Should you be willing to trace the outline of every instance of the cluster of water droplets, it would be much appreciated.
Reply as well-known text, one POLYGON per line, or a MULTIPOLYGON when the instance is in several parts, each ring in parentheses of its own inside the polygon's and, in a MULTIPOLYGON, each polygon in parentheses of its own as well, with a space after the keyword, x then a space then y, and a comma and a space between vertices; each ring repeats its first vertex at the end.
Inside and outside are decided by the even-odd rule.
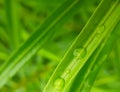
POLYGON ((79 49, 75 49, 73 52, 74 58, 73 60, 75 61, 73 61, 71 66, 67 69, 65 71, 62 77, 59 77, 55 80, 53 86, 54 84, 54 89, 56 92, 62 90, 63 87, 64 89, 65 81, 67 78, 68 80, 70 76, 71 78, 71 72, 74 67, 76 63, 76 62, 80 61, 80 59, 84 58, 87 52, 86 51, 84 48, 77 48, 79 49))
MULTIPOLYGON (((80 61, 80 60, 86 56, 87 52, 85 48, 81 47, 79 48, 74 50, 73 53, 75 60, 75 62, 73 62, 73 66, 77 63, 76 62, 80 61)), ((59 91, 64 87, 65 83, 65 79, 64 78, 66 77, 63 78, 60 77, 58 78, 54 81, 54 87, 55 91, 59 91)), ((105 28, 105 26, 103 25, 99 25, 101 26, 98 26, 96 30, 97 30, 97 35, 99 35, 104 32, 105 28)), ((65 69, 64 75, 67 77, 70 77, 71 74, 70 74, 72 70, 73 67, 71 66, 71 68, 70 68, 66 70, 65 69)))
MULTIPOLYGON (((80 60, 84 58, 86 56, 87 52, 85 48, 83 47, 82 47, 75 49, 73 52, 74 60, 73 58, 74 62, 73 60, 71 67, 65 70, 64 74, 64 78, 60 77, 59 77, 55 80, 53 86, 54 84, 54 89, 56 92, 62 90, 63 87, 64 89, 65 84, 65 80, 66 78, 71 76, 71 72, 73 68, 77 63, 75 62, 80 62, 80 60)), ((103 25, 99 25, 96 30, 98 36, 100 36, 100 34, 104 32, 105 28, 106 27, 102 24, 103 25)))

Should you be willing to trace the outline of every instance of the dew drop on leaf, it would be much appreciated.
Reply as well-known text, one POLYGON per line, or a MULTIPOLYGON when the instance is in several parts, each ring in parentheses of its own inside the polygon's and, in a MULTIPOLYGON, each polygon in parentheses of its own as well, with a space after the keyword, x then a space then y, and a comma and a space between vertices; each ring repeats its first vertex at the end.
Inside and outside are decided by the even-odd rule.
POLYGON ((66 69, 68 70, 65 70, 64 74, 64 78, 72 77, 71 76, 71 69, 66 69))
POLYGON ((71 73, 71 70, 69 69, 68 68, 65 72, 67 75, 71 73))
POLYGON ((87 52, 85 48, 78 48, 80 49, 75 49, 73 53, 74 56, 79 58, 80 59, 84 58, 86 56, 87 52))
POLYGON ((64 86, 65 84, 65 80, 62 78, 61 77, 57 78, 54 82, 54 88, 57 92, 57 90, 61 90, 64 86))

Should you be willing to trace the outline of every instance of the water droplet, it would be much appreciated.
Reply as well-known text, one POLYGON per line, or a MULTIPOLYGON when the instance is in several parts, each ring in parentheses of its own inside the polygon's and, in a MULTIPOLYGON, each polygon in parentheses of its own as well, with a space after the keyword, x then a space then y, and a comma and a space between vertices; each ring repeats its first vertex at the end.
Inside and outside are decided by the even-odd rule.
POLYGON ((66 79, 70 77, 71 77, 71 69, 67 69, 67 71, 66 69, 62 77, 65 79, 66 79))
POLYGON ((102 24, 103 25, 98 26, 97 31, 98 34, 100 34, 104 32, 105 28, 106 27, 102 24))
POLYGON ((65 72, 66 74, 70 74, 71 70, 69 69, 68 68, 65 72))
POLYGON ((56 90, 60 90, 64 87, 65 83, 65 80, 62 78, 60 77, 56 79, 54 83, 54 89, 56 90))
POLYGON ((79 59, 84 58, 87 52, 85 48, 78 48, 80 49, 75 49, 73 53, 73 55, 79 58, 79 59))

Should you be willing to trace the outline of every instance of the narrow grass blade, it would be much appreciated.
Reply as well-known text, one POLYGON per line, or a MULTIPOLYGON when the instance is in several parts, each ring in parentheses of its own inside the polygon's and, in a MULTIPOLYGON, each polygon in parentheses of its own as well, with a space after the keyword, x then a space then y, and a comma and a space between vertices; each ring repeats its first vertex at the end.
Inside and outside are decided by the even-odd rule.
POLYGON ((64 92, 67 87, 68 87, 75 77, 79 71, 84 65, 95 50, 100 44, 106 36, 110 34, 113 29, 118 21, 119 21, 120 15, 120 9, 119 0, 111 1, 113 0, 102 0, 100 4, 97 9, 88 22, 81 32, 75 40, 63 58, 48 82, 44 90, 44 92, 50 91, 55 92, 64 92))
POLYGON ((59 61, 60 59, 60 57, 58 57, 52 53, 44 49, 42 49, 37 53, 41 55, 39 56, 43 56, 51 60, 59 61))
POLYGON ((118 23, 116 28, 114 29, 117 31, 114 32, 116 37, 119 38, 115 41, 114 50, 114 57, 113 58, 114 62, 112 62, 116 65, 115 66, 118 76, 120 76, 120 71, 119 73, 120 69, 120 66, 119 68, 120 64, 120 46, 119 48, 120 44, 120 34, 119 36, 120 30, 120 20, 119 23, 118 23))
POLYGON ((19 27, 18 24, 19 26, 18 22, 19 24, 18 17, 18 7, 19 7, 17 2, 15 1, 17 0, 4 0, 6 12, 7 26, 8 34, 11 47, 13 49, 17 48, 19 45, 19 27))
MULTIPOLYGON (((86 80, 91 72, 92 69, 96 66, 97 66, 96 63, 104 61, 106 59, 106 55, 108 55, 111 50, 112 46, 112 44, 115 40, 115 36, 114 38, 110 36, 109 39, 107 39, 108 37, 105 38, 105 41, 102 42, 100 46, 99 46, 88 60, 87 64, 86 62, 85 64, 81 70, 80 70, 75 79, 73 83, 72 84, 70 91, 71 92, 73 92, 74 89, 74 92, 81 92, 81 90, 83 87, 83 86, 86 82, 86 80), (104 59, 100 61, 99 59, 98 61, 98 57, 100 57, 100 59, 104 59), (105 43, 105 47, 104 45, 105 43)), ((87 92, 89 91, 84 91, 87 92)))
MULTIPOLYGON (((83 68, 81 69, 76 77, 76 78, 73 83, 71 87, 70 92, 73 92, 74 89, 74 92, 90 92, 90 90, 95 80, 96 79, 94 79, 98 73, 99 69, 103 66, 102 65, 111 51, 113 46, 113 44, 117 38, 117 36, 115 35, 118 30, 119 26, 119 23, 118 23, 115 28, 114 30, 109 37, 109 38, 106 43, 104 47, 100 53, 100 54, 98 53, 97 55, 97 52, 98 51, 99 51, 99 48, 95 49, 97 50, 97 51, 96 50, 93 54, 88 61, 89 61, 89 62, 85 64, 83 68), (96 73, 94 76, 93 72, 91 75, 91 70, 94 71, 92 70, 96 71, 96 73), (90 85, 87 80, 87 79, 91 81, 90 85), (93 78, 92 78, 88 76, 92 76, 93 78), (97 69, 96 67, 97 65, 97 69), (79 88, 78 86, 79 84, 79 88), (85 89, 84 87, 85 85, 85 89)), ((103 46, 103 41, 102 44, 103 46)))
POLYGON ((116 38, 114 34, 113 36, 112 33, 109 39, 109 42, 108 40, 106 45, 101 52, 96 61, 96 63, 95 63, 91 72, 87 78, 84 84, 84 86, 78 91, 85 92, 90 92, 91 89, 95 80, 97 75, 99 72, 99 71, 102 67, 102 66, 104 63, 112 48, 114 42, 116 38))

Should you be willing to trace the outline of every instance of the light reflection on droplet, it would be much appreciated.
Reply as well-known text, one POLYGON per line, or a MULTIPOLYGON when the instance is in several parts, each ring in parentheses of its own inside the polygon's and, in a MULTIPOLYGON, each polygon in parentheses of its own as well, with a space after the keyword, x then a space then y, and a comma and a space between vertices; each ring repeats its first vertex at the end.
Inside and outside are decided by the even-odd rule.
POLYGON ((57 78, 54 82, 54 90, 59 91, 63 89, 61 88, 63 88, 65 84, 65 80, 62 78, 61 77, 57 78))

